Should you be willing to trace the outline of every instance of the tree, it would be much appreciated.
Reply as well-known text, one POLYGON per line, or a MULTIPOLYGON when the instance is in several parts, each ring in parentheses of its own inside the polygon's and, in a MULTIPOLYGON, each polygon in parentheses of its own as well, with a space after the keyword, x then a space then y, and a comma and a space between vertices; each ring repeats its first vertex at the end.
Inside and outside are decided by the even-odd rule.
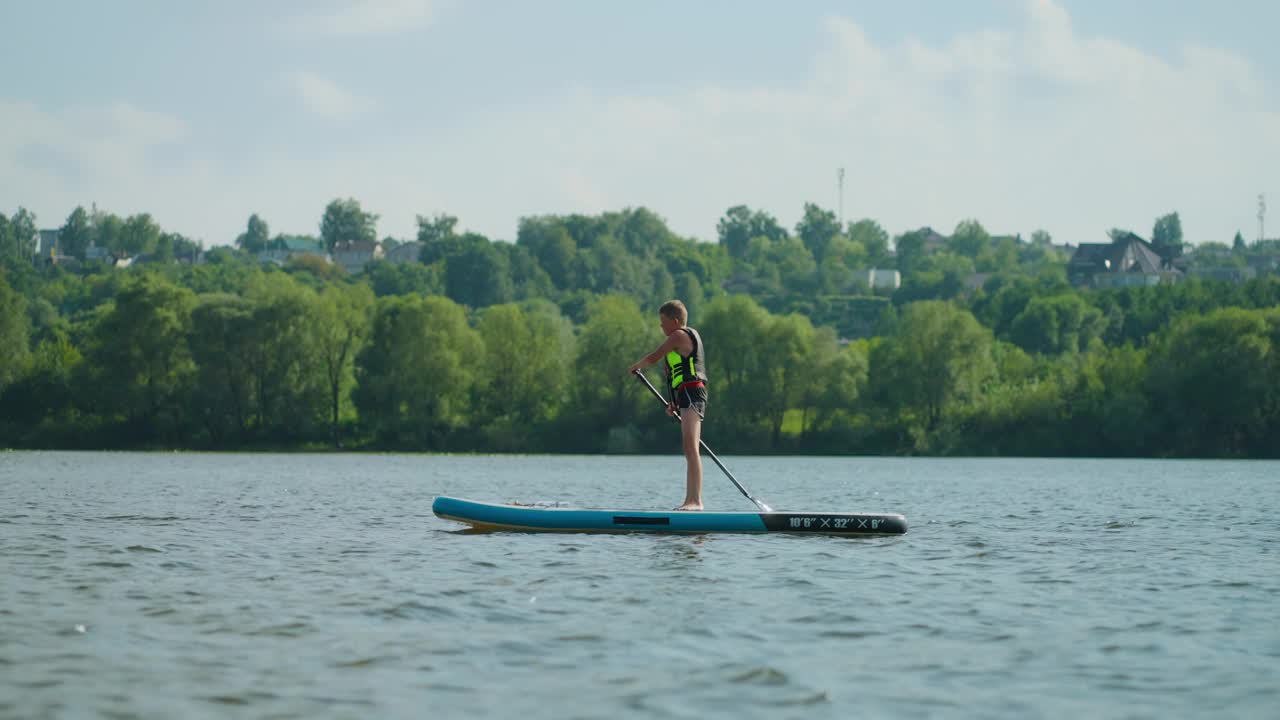
POLYGON ((527 217, 520 219, 517 234, 517 246, 526 248, 546 272, 556 287, 562 289, 568 289, 573 279, 573 266, 577 247, 567 228, 557 217, 527 217))
POLYGON ((925 434, 937 430, 944 413, 955 404, 964 402, 976 396, 982 386, 994 373, 991 332, 980 325, 970 313, 946 302, 926 301, 909 304, 902 310, 898 333, 873 349, 870 360, 872 381, 878 400, 911 425, 922 420, 925 434))
POLYGON ((649 317, 643 316, 633 299, 613 294, 595 300, 587 309, 587 320, 580 329, 570 388, 569 415, 565 417, 565 427, 572 431, 573 437, 567 440, 568 450, 606 450, 611 429, 633 426, 642 412, 641 403, 649 400, 638 391, 636 380, 619 371, 656 345, 658 340, 656 311, 649 317))
POLYGON ((1183 244, 1183 232, 1177 211, 1158 218, 1155 222, 1152 233, 1152 245, 1158 254, 1167 260, 1171 260, 1182 255, 1184 249, 1183 244))
POLYGON ((328 392, 330 434, 335 447, 342 447, 341 427, 342 402, 354 383, 354 361, 368 334, 375 299, 367 287, 359 285, 329 285, 322 290, 315 308, 313 330, 316 350, 328 392))
POLYGON ((10 383, 18 379, 24 372, 29 352, 29 325, 26 299, 8 286, 2 266, 0 268, 0 393, 10 383))
POLYGON ((924 228, 899 235, 895 240, 895 246, 897 262, 897 267, 904 275, 914 270, 926 257, 925 241, 929 231, 924 228))
POLYGON ((82 206, 77 206, 68 217, 59 234, 59 245, 63 254, 83 260, 93 239, 93 233, 89 215, 82 206))
POLYGON ((124 221, 121 231, 118 249, 131 257, 154 252, 158 246, 161 230, 148 213, 132 215, 124 221))
POLYGON ((643 257, 651 257, 657 253, 660 248, 672 240, 674 236, 662 218, 647 208, 627 208, 621 214, 620 222, 615 234, 617 238, 630 253, 643 257))
POLYGON ((477 333, 468 326, 464 309, 446 297, 403 296, 378 299, 367 343, 356 358, 356 386, 352 398, 362 420, 380 446, 434 450, 445 449, 454 430, 462 426, 476 377, 476 359, 482 355, 482 345, 477 333))
POLYGON ((227 293, 209 293, 201 296, 193 309, 188 342, 198 375, 194 384, 193 409, 214 447, 221 446, 233 437, 241 442, 245 439, 255 397, 251 364, 255 340, 253 332, 253 305, 248 299, 227 293))
POLYGON ((96 210, 91 216, 93 231, 94 245, 114 253, 122 253, 124 220, 114 214, 96 210))
POLYGON ((454 231, 457 221, 456 217, 440 214, 431 219, 420 215, 417 218, 419 228, 417 238, 422 245, 419 255, 419 261, 428 265, 458 255, 471 244, 480 240, 487 244, 488 240, 474 233, 458 234, 454 231))
POLYGON ((794 406, 800 406, 804 398, 808 396, 816 379, 809 361, 814 353, 815 330, 807 317, 795 313, 772 318, 765 328, 763 346, 769 350, 761 355, 760 380, 756 385, 755 399, 760 405, 769 427, 771 447, 780 447, 782 425, 787 410, 794 406))
POLYGON ((377 241, 376 225, 379 215, 363 211, 359 202, 352 198, 332 200, 325 209, 321 224, 321 238, 327 251, 332 252, 336 246, 352 243, 377 241))
POLYGON ((847 239, 841 236, 835 236, 828 247, 826 258, 817 268, 819 289, 823 292, 837 294, 849 291, 854 284, 855 277, 854 272, 867 265, 867 252, 861 244, 847 239))
POLYGON ((188 345, 191 311, 195 303, 195 294, 154 274, 145 274, 127 282, 117 294, 114 302, 94 326, 87 361, 95 376, 92 385, 99 390, 97 411, 107 418, 122 417, 128 435, 124 441, 136 444, 173 441, 181 431, 187 418, 183 399, 195 370, 188 345))
POLYGON ((1240 232, 1238 230, 1233 239, 1232 250, 1235 253, 1242 253, 1248 248, 1240 232))
POLYGON ((976 219, 967 219, 958 223, 952 235, 947 241, 948 248, 957 254, 975 259, 988 250, 991 244, 991 236, 976 219))
POLYGON ((1106 326, 1106 319, 1100 310, 1090 305, 1077 294, 1071 293, 1052 296, 1032 297, 1023 310, 1013 320, 1010 334, 1013 341, 1028 352, 1050 354, 1074 353, 1086 350, 1092 341, 1100 337, 1106 326))
POLYGON ((719 242, 726 250, 731 258, 742 258, 745 254, 750 240, 757 237, 762 237, 770 241, 781 240, 788 236, 787 232, 774 217, 762 211, 752 212, 746 205, 738 205, 728 209, 717 225, 719 242))
POLYGON ((12 229, 9 218, 0 212, 0 260, 7 258, 12 258, 17 257, 17 253, 14 243, 12 229))
POLYGON ((528 314, 519 305, 505 304, 488 307, 484 312, 477 328, 484 345, 478 389, 482 417, 492 423, 497 422, 508 436, 505 444, 526 445, 531 429, 549 419, 566 384, 569 369, 564 361, 564 357, 572 357, 572 344, 565 346, 558 311, 548 312, 546 307, 528 314))
MULTIPOLYGON (((392 263, 379 260, 367 265, 360 277, 360 281, 369 285, 377 297, 412 294, 429 295, 444 294, 443 266, 439 265, 424 265, 420 263, 392 263)), ((322 263, 326 267, 333 268, 338 266, 322 263)))
POLYGON ((828 248, 834 238, 839 236, 841 229, 834 212, 824 210, 812 203, 805 203, 802 219, 797 223, 796 230, 797 236, 801 239, 805 247, 809 249, 816 261, 821 262, 825 259, 828 248))
POLYGON ((1182 456, 1245 456, 1275 452, 1274 440, 1280 425, 1280 367, 1276 345, 1280 342, 1280 311, 1225 308, 1200 316, 1185 317, 1168 330, 1157 343, 1149 360, 1148 387, 1156 417, 1164 419, 1167 429, 1165 447, 1182 456))
POLYGON ((1037 229, 1031 233, 1030 242, 1034 246, 1038 246, 1047 247, 1052 245, 1052 237, 1049 232, 1043 229, 1037 229))
POLYGON ((864 340, 850 343, 842 348, 838 344, 834 330, 828 326, 815 329, 814 352, 804 361, 812 378, 805 386, 800 398, 804 412, 802 426, 802 435, 831 430, 840 416, 851 414, 867 382, 868 374, 868 342, 864 340))
POLYGON ((515 299, 523 300, 555 297, 555 286, 550 277, 526 246, 503 244, 496 246, 508 256, 515 299))
POLYGON ((870 219, 862 219, 848 225, 847 235, 850 240, 861 244, 866 251, 867 261, 871 267, 878 268, 885 267, 889 261, 889 233, 875 221, 870 219))
POLYGON ((513 295, 510 261, 507 255, 497 249, 483 236, 469 234, 462 239, 466 248, 458 254, 448 257, 445 264, 445 290, 447 295, 457 303, 476 308, 509 302, 513 295))
POLYGON ((247 252, 255 254, 266 249, 270 241, 269 225, 254 212, 248 220, 246 232, 239 235, 235 242, 238 247, 247 252))
POLYGON ((38 234, 35 215, 21 206, 8 222, 7 240, 1 235, 0 240, 6 243, 7 247, 0 245, 0 257, 9 257, 30 262, 36 250, 38 234))
POLYGON ((315 292, 288 274, 270 273, 261 276, 250 286, 248 296, 252 303, 252 324, 249 332, 253 341, 249 366, 257 396, 255 404, 259 432, 269 439, 304 438, 326 420, 327 399, 325 380, 316 348, 315 311, 317 301, 315 292))
POLYGON ((752 434, 765 418, 762 406, 755 399, 755 391, 769 379, 764 371, 768 361, 764 356, 771 351, 765 344, 767 330, 772 323, 772 316, 753 299, 745 295, 722 296, 708 303, 700 318, 691 318, 691 324, 699 328, 709 347, 707 354, 708 370, 717 405, 724 409, 716 413, 734 433, 744 436, 744 444, 749 446, 753 439, 752 434))
POLYGON ((763 273, 767 285, 774 285, 771 290, 778 293, 806 294, 812 292, 815 288, 817 264, 813 255, 800 238, 792 237, 771 243, 761 238, 752 239, 745 260, 751 266, 756 269, 757 274, 763 273))

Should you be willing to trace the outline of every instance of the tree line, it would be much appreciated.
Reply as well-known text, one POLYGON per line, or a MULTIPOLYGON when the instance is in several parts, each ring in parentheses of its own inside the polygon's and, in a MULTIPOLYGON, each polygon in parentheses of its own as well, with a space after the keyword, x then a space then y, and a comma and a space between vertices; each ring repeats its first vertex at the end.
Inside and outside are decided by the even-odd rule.
MULTIPOLYGON (((871 219, 840 225, 832 213, 808 204, 792 233, 766 213, 740 206, 725 212, 716 244, 680 238, 651 210, 524 218, 512 243, 459 231, 452 216, 419 217, 417 262, 375 263, 354 277, 314 257, 264 266, 250 252, 281 241, 256 214, 235 246, 208 250, 205 264, 159 262, 122 269, 87 262, 75 272, 0 252, 0 446, 126 448, 363 448, 442 451, 631 452, 667 449, 676 441, 660 409, 624 368, 659 340, 655 308, 670 296, 684 298, 706 340, 712 382, 708 432, 726 452, 915 454, 1275 457, 1280 403, 1280 280, 1269 276, 1238 285, 1194 280, 1177 284, 1083 292, 1066 283, 1063 254, 1043 232, 1029 238, 991 236, 977 221, 964 221, 947 237, 922 229, 893 238, 871 219), (887 291, 868 288, 857 270, 884 264, 903 270, 903 287, 887 291), (980 288, 965 288, 962 277, 978 270, 992 275, 980 288)), ((85 247, 142 236, 141 254, 191 249, 144 216, 122 219, 77 208, 66 226, 84 224, 85 247)), ((375 238, 376 219, 352 200, 335 200, 326 210, 316 242, 328 247, 375 238)), ((1170 245, 1180 245, 1180 230, 1167 217, 1156 220, 1170 245)), ((14 226, 35 221, 21 210, 2 229, 11 247, 14 226)))

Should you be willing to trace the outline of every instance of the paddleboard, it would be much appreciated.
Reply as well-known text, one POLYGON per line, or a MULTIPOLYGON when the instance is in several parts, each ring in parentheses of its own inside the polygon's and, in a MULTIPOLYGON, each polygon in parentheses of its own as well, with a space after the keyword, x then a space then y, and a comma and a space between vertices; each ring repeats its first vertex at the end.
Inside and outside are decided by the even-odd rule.
POLYGON ((487 503, 441 495, 434 500, 433 511, 439 517, 464 523, 478 529, 499 531, 611 533, 643 532, 672 533, 777 533, 855 535, 903 534, 907 531, 907 519, 900 514, 810 512, 733 512, 626 510, 550 507, 487 503))

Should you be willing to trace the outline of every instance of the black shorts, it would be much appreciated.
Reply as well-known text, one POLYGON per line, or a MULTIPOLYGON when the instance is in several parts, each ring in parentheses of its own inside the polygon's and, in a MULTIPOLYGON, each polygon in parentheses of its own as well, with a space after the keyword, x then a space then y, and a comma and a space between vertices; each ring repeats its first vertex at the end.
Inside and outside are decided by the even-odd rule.
POLYGON ((708 396, 706 385, 701 386, 692 386, 679 389, 675 391, 675 402, 678 409, 693 407, 701 416, 705 416, 708 396))

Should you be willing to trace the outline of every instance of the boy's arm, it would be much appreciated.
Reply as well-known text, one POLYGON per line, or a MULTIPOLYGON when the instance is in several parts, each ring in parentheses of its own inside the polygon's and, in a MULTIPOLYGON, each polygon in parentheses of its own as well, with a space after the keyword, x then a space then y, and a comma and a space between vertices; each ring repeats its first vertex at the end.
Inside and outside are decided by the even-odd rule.
POLYGON ((680 343, 681 337, 685 333, 675 332, 668 336, 662 344, 654 351, 632 365, 628 370, 629 374, 633 373, 656 362, 661 359, 669 352, 677 347, 680 343))

